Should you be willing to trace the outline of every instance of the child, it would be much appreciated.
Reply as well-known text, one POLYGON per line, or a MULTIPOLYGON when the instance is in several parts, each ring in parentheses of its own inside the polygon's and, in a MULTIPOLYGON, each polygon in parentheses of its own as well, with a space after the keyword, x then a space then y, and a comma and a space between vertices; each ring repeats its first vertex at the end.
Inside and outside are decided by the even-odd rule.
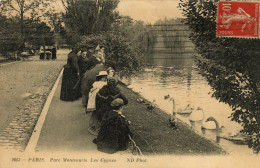
POLYGON ((92 141, 97 144, 97 146, 98 150, 107 153, 111 154, 116 152, 119 151, 126 150, 128 146, 130 140, 128 135, 132 136, 132 134, 128 126, 130 122, 126 120, 124 115, 122 115, 122 111, 124 103, 123 99, 117 98, 116 99, 112 101, 111 105, 112 109, 105 114, 101 123, 101 128, 96 139, 92 141))

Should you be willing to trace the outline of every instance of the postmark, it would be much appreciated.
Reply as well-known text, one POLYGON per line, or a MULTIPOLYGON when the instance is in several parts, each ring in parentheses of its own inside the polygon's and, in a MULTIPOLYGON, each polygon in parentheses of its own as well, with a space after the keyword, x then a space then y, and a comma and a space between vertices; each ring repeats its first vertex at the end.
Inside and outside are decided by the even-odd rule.
POLYGON ((259 31, 259 15, 260 17, 259 8, 260 2, 230 1, 221 1, 219 2, 218 3, 217 24, 217 31, 216 33, 217 37, 228 37, 249 38, 260 38, 259 31))

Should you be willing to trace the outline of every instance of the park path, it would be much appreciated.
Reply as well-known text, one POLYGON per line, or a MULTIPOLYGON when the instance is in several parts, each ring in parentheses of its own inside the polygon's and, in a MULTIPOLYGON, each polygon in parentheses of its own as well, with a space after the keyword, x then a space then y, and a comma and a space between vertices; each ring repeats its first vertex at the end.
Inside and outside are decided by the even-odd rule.
MULTIPOLYGON (((32 135, 31 139, 35 138, 39 138, 37 144, 34 149, 35 152, 42 153, 92 153, 104 155, 108 155, 98 151, 96 145, 91 141, 96 137, 88 132, 89 121, 92 113, 86 114, 85 110, 81 103, 81 97, 77 100, 72 102, 62 101, 60 99, 60 95, 62 76, 62 71, 60 77, 56 82, 58 82, 57 88, 55 88, 53 96, 47 112, 47 114, 42 126, 41 131, 35 129, 35 132, 39 132, 39 135, 32 135)), ((129 151, 121 151, 116 153, 116 155, 123 155, 129 154, 129 151)), ((30 142, 26 148, 28 149, 32 148, 30 142)))
POLYGON ((40 114, 43 105, 58 75, 66 61, 69 50, 65 49, 60 49, 57 53, 57 60, 40 60, 38 55, 23 59, 20 61, 6 62, 0 63, 0 134, 0 149, 5 149, 9 150, 14 149, 20 151, 24 150, 40 114))
POLYGON ((96 145, 92 141, 96 136, 89 134, 87 130, 88 126, 88 122, 90 118, 91 114, 86 114, 82 105, 81 104, 81 99, 71 102, 61 101, 59 97, 60 95, 61 81, 60 79, 58 86, 54 95, 51 103, 43 126, 41 132, 38 143, 35 149, 36 151, 45 152, 53 152, 57 151, 64 152, 79 151, 77 152, 91 151, 96 150, 96 145))

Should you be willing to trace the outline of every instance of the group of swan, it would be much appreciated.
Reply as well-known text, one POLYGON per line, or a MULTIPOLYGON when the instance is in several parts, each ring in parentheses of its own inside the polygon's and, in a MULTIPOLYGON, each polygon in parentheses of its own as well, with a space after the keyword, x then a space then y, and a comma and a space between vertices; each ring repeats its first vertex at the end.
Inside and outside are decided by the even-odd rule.
MULTIPOLYGON (((174 98, 171 97, 169 100, 172 101, 173 110, 173 114, 190 114, 189 119, 191 122, 195 122, 202 121, 202 124, 201 129, 212 130, 216 130, 216 136, 228 140, 235 142, 245 142, 249 140, 249 135, 239 132, 241 131, 230 132, 226 130, 225 129, 223 126, 221 128, 218 121, 213 117, 208 117, 205 121, 204 118, 204 113, 203 109, 199 107, 196 110, 193 105, 188 104, 184 109, 180 109, 176 110, 176 106, 174 98)), ((167 99, 168 95, 163 98, 167 99)))

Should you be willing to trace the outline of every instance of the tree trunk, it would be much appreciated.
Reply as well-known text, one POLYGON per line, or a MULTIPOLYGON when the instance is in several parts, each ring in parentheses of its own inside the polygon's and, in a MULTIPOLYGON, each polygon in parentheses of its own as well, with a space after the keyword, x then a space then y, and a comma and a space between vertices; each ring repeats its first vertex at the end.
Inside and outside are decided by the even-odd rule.
POLYGON ((21 36, 21 45, 20 50, 22 53, 25 46, 24 31, 24 13, 23 9, 21 9, 20 22, 21 36))

